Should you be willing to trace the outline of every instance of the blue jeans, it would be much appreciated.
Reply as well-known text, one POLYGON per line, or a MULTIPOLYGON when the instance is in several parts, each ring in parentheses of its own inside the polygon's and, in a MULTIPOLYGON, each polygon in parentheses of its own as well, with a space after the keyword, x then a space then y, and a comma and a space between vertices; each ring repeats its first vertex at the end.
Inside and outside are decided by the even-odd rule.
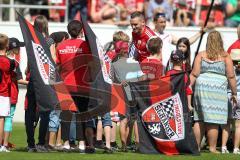
POLYGON ((52 111, 51 112, 49 116, 50 120, 49 118, 49 131, 52 132, 57 132, 60 125, 60 117, 59 119, 61 111, 59 110, 54 110, 52 111))

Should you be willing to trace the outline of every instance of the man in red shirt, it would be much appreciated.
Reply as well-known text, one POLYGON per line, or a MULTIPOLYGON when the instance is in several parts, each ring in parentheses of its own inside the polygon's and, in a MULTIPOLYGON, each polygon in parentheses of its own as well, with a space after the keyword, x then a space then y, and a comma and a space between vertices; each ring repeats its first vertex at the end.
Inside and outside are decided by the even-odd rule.
MULTIPOLYGON (((82 23, 77 20, 73 20, 68 24, 67 28, 71 38, 64 41, 58 45, 56 53, 56 58, 57 56, 56 62, 60 68, 60 73, 63 80, 69 91, 73 95, 72 97, 77 107, 79 112, 83 112, 87 110, 89 99, 87 98, 89 94, 89 90, 90 74, 87 69, 87 63, 91 60, 91 55, 89 47, 86 41, 80 39, 82 32, 82 23)), ((93 146, 93 131, 94 123, 93 121, 83 122, 79 119, 79 115, 76 113, 76 138, 79 142, 79 149, 81 153, 84 152, 92 153, 96 151, 93 146), (88 141, 89 148, 85 148, 85 138, 84 131, 86 131, 86 137, 88 141)), ((64 142, 64 150, 70 150, 69 139, 70 126, 72 118, 72 111, 62 111, 61 116, 62 138, 64 142)))
POLYGON ((130 23, 133 30, 132 33, 132 39, 133 39, 129 54, 129 56, 134 56, 136 60, 137 60, 140 62, 150 55, 150 52, 147 51, 146 45, 149 38, 155 35, 155 34, 150 28, 145 25, 145 19, 143 14, 144 13, 136 11, 138 12, 133 12, 131 15, 130 23))

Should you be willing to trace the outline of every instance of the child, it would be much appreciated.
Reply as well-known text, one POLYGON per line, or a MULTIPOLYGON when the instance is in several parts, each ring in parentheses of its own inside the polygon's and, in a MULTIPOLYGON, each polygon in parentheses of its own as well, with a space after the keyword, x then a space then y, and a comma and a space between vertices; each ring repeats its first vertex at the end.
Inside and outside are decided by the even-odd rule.
MULTIPOLYGON (((168 76, 179 73, 184 71, 182 65, 183 67, 184 55, 183 57, 183 52, 180 50, 175 50, 177 51, 173 51, 171 54, 170 60, 173 65, 173 69, 169 70, 166 74, 166 76, 168 76)), ((185 77, 184 77, 186 93, 188 101, 188 108, 190 112, 193 110, 192 105, 191 107, 191 102, 192 90, 190 86, 189 87, 190 82, 189 77, 187 74, 188 73, 185 73, 185 77)))
MULTIPOLYGON (((8 45, 9 40, 7 36, 3 34, 0 34, 0 81, 1 79, 0 84, 0 142, 2 142, 3 138, 3 131, 5 118, 10 115, 10 100, 11 92, 10 88, 11 84, 11 71, 15 69, 16 64, 15 61, 13 61, 6 57, 6 53, 8 45)), ((9 152, 9 150, 4 145, 0 144, 0 152, 9 152)))
POLYGON ((160 78, 163 74, 162 56, 162 44, 163 44, 162 40, 158 37, 154 36, 155 37, 151 37, 147 42, 147 48, 150 53, 150 56, 145 59, 141 62, 141 68, 143 72, 147 77, 149 79, 156 79, 160 78))
MULTIPOLYGON (((12 71, 11 74, 11 96, 10 100, 11 100, 10 114, 9 116, 5 118, 4 127, 4 141, 3 145, 6 146, 10 147, 8 142, 10 134, 12 131, 12 120, 15 112, 18 96, 18 87, 17 83, 24 84, 26 85, 27 83, 28 82, 23 80, 21 71, 19 65, 18 65, 16 69, 17 70, 12 71)), ((18 64, 19 63, 16 59, 20 52, 20 47, 22 47, 25 45, 22 41, 21 43, 17 38, 9 38, 9 42, 7 54, 8 58, 12 59, 13 60, 18 64)))

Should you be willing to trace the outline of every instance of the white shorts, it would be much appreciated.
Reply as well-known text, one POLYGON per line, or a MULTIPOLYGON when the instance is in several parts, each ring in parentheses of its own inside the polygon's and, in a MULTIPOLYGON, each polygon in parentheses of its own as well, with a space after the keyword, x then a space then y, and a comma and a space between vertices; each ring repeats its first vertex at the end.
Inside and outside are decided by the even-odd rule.
POLYGON ((6 97, 0 96, 0 116, 4 117, 9 116, 10 112, 10 108, 11 104, 10 101, 10 97, 6 97))

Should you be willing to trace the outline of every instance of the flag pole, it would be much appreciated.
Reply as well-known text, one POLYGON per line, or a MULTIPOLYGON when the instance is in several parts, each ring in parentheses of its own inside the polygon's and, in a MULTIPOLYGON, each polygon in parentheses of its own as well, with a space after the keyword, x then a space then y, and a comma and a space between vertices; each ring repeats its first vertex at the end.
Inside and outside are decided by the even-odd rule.
MULTIPOLYGON (((211 3, 210 7, 209 7, 206 19, 205 18, 204 29, 206 27, 209 19, 212 8, 213 8, 214 0, 212 0, 211 3)), ((195 53, 195 58, 198 53, 201 45, 201 43, 203 38, 204 32, 202 32, 201 35, 197 48, 196 52, 195 53)))

